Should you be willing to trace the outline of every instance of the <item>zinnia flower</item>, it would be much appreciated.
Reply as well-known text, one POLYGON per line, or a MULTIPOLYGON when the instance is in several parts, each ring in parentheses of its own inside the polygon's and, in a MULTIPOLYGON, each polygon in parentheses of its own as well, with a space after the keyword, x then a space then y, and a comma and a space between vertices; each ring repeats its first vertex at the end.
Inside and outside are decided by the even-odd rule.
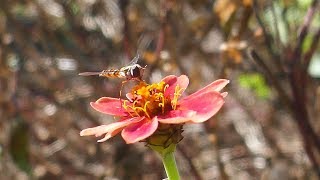
POLYGON ((219 93, 229 82, 229 80, 221 79, 215 81, 194 93, 188 96, 180 98, 189 83, 188 76, 182 75, 179 77, 171 75, 164 78, 159 83, 149 84, 142 82, 131 89, 131 92, 126 95, 127 100, 117 98, 103 97, 90 104, 94 109, 102 113, 120 117, 118 121, 107 125, 103 125, 82 130, 80 134, 82 136, 95 135, 96 137, 104 135, 104 137, 97 142, 103 142, 121 132, 122 137, 128 144, 140 141, 145 141, 149 144, 159 144, 164 146, 168 146, 172 143, 178 143, 182 138, 181 134, 182 130, 182 125, 186 123, 200 123, 206 121, 218 112, 224 103, 224 99, 227 95, 227 92, 219 93))

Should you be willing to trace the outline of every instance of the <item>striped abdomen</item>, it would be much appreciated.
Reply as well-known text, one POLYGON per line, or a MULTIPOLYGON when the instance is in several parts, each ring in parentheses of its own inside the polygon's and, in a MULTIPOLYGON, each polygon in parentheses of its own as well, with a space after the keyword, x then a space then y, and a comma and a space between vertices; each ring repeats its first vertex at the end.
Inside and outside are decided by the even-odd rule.
POLYGON ((123 78, 126 76, 118 69, 112 69, 108 70, 103 70, 99 75, 99 76, 111 78, 123 78))

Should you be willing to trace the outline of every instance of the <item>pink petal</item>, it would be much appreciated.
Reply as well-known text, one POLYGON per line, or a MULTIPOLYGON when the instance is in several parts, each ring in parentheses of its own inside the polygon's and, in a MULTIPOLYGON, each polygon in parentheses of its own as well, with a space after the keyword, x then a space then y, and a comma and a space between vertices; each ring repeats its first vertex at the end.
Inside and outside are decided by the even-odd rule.
POLYGON ((171 76, 168 76, 161 80, 163 81, 170 86, 165 90, 164 96, 165 95, 166 97, 170 96, 170 98, 173 98, 174 96, 175 89, 178 84, 179 86, 179 88, 183 90, 180 91, 181 95, 187 87, 189 83, 189 79, 186 75, 182 75, 178 77, 173 75, 169 75, 171 76))
POLYGON ((108 132, 108 125, 100 125, 102 126, 98 126, 93 128, 89 128, 85 129, 80 132, 80 136, 88 136, 92 135, 99 136, 103 134, 108 132))
POLYGON ((156 130, 158 126, 158 122, 154 117, 152 120, 145 118, 145 119, 137 123, 131 124, 125 128, 123 130, 121 135, 126 142, 128 144, 137 142, 141 140, 145 139, 153 134, 156 130))
POLYGON ((194 95, 189 96, 180 100, 178 103, 178 110, 191 110, 196 112, 196 114, 190 118, 191 121, 197 123, 203 122, 207 120, 217 113, 220 109, 224 103, 224 97, 218 92, 214 91, 210 91, 208 92, 202 93, 194 95))
POLYGON ((169 124, 179 124, 189 122, 191 118, 195 115, 196 115, 196 112, 191 110, 173 110, 162 116, 160 116, 156 117, 160 123, 169 124))
POLYGON ((225 79, 219 79, 213 82, 201 89, 190 95, 189 94, 189 98, 191 96, 195 96, 199 94, 204 93, 211 91, 215 91, 218 92, 222 90, 230 81, 225 79))
MULTIPOLYGON (((119 98, 102 97, 95 102, 91 102, 90 105, 96 110, 102 113, 103 113, 116 116, 128 116, 128 114, 126 110, 122 107, 122 104, 124 100, 121 100, 121 102, 119 98)), ((130 103, 131 102, 126 103, 129 105, 130 103)))
POLYGON ((100 135, 106 134, 104 138, 97 141, 99 142, 103 142, 119 133, 124 127, 129 125, 133 123, 136 123, 144 119, 142 118, 144 117, 133 117, 135 118, 131 118, 120 121, 107 125, 103 125, 92 128, 88 128, 83 130, 80 132, 80 136, 87 136, 94 135, 97 137, 102 136, 100 135))

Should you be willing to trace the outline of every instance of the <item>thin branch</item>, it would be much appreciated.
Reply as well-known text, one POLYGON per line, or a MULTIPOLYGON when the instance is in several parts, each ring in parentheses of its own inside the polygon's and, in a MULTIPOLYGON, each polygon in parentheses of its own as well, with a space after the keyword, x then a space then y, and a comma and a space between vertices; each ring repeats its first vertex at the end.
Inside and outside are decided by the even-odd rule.
POLYGON ((276 37, 276 44, 280 49, 281 47, 280 51, 282 49, 281 44, 282 46, 281 42, 279 29, 277 16, 276 15, 274 4, 275 3, 271 2, 271 9, 272 15, 274 19, 274 25, 276 37))
POLYGON ((258 23, 262 30, 265 37, 266 47, 267 45, 267 50, 272 57, 273 62, 277 65, 278 71, 283 72, 284 72, 283 66, 282 66, 281 62, 280 57, 274 50, 272 46, 273 38, 268 32, 267 29, 264 24, 261 17, 259 16, 258 5, 257 0, 254 0, 253 3, 253 8, 256 19, 258 23))
POLYGON ((282 87, 279 83, 278 79, 275 77, 273 72, 271 72, 267 65, 263 62, 265 62, 253 49, 249 49, 249 54, 252 60, 254 60, 257 64, 259 66, 264 70, 266 76, 274 86, 277 91, 278 91, 279 95, 279 96, 283 101, 283 103, 287 105, 291 105, 292 104, 290 98, 286 93, 282 87))
MULTIPOLYGON (((288 7, 284 7, 284 8, 281 13, 282 21, 284 23, 285 31, 287 34, 289 33, 291 28, 290 27, 289 22, 287 17, 288 7)), ((286 44, 287 47, 289 44, 286 44)))
POLYGON ((295 116, 296 121, 298 125, 299 130, 302 137, 303 138, 304 148, 313 166, 313 169, 317 172, 319 177, 320 177, 319 167, 320 167, 315 156, 316 152, 320 153, 317 150, 312 147, 316 147, 320 145, 315 142, 320 140, 312 134, 315 134, 308 120, 306 109, 305 110, 304 105, 301 104, 300 98, 296 98, 295 102, 294 102, 292 111, 295 116), (314 143, 317 146, 313 146, 314 143))
POLYGON ((293 66, 298 66, 303 62, 299 62, 297 61, 302 60, 301 57, 301 53, 303 42, 305 39, 308 33, 309 28, 312 21, 317 8, 317 4, 319 3, 319 0, 313 0, 313 1, 307 12, 305 18, 304 16, 304 21, 300 28, 299 27, 297 43, 292 57, 291 64, 293 66))
MULTIPOLYGON (((301 65, 305 59, 301 57, 302 55, 302 46, 303 42, 306 37, 313 18, 316 11, 319 0, 314 0, 310 6, 306 15, 303 23, 299 30, 297 43, 290 60, 290 72, 289 77, 294 100, 292 107, 293 112, 295 116, 300 129, 302 135, 309 134, 306 140, 305 138, 305 143, 309 142, 308 138, 312 138, 310 143, 313 143, 317 149, 318 153, 320 152, 320 141, 318 136, 313 129, 310 123, 310 119, 306 107, 306 97, 307 77, 306 66, 302 67, 301 65)), ((311 47, 315 49, 319 40, 319 36, 317 39, 316 35, 311 47)), ((313 53, 311 48, 308 52, 311 59, 313 53)), ((319 164, 315 163, 316 167, 314 168, 319 168, 319 164)), ((309 156, 311 159, 312 161, 312 156, 309 156)))
MULTIPOLYGON (((315 144, 315 148, 316 146, 318 150, 319 148, 320 142, 309 121, 307 110, 305 109, 305 105, 303 101, 302 100, 301 95, 299 92, 300 86, 296 86, 297 81, 295 80, 299 77, 295 77, 296 73, 292 74, 292 76, 290 80, 293 93, 293 97, 295 97, 294 101, 290 100, 289 96, 287 96, 285 92, 280 85, 277 80, 261 58, 254 50, 251 50, 250 54, 252 58, 259 66, 263 68, 266 74, 266 78, 267 76, 278 92, 280 97, 281 97, 285 104, 288 105, 289 109, 293 114, 298 124, 299 129, 302 136, 306 144, 305 147, 309 157, 310 157, 311 161, 315 162, 313 158, 315 154, 311 154, 309 153, 312 152, 311 146, 313 145, 309 144, 309 138, 311 141, 311 143, 315 144)), ((314 165, 319 167, 316 163, 314 165)))

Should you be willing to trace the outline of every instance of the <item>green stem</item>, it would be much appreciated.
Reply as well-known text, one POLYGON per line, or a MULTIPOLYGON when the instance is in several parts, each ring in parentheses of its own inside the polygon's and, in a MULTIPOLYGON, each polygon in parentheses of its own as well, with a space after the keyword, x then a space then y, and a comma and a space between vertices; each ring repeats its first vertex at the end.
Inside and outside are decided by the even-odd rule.
POLYGON ((166 152, 168 153, 161 154, 162 158, 163 164, 165 168, 166 173, 169 180, 180 180, 179 172, 178 171, 176 164, 174 155, 174 151, 170 151, 172 152, 166 152))

